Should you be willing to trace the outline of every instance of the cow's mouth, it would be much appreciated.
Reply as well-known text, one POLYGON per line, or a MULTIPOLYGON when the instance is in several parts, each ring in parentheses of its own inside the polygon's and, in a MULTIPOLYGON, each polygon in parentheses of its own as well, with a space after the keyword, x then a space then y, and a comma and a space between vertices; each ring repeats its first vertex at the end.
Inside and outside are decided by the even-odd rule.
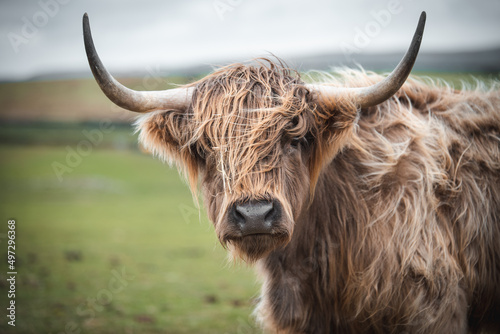
POLYGON ((279 232, 277 233, 259 233, 242 236, 234 236, 232 237, 228 236, 221 242, 229 249, 233 252, 233 256, 238 257, 248 262, 253 262, 266 256, 273 251, 286 245, 290 239, 289 233, 283 232, 279 232))

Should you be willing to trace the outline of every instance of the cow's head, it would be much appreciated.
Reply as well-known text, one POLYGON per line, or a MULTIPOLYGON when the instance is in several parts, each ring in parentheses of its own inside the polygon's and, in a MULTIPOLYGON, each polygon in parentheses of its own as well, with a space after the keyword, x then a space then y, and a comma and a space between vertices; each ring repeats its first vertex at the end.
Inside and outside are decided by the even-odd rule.
POLYGON ((84 16, 84 33, 86 50, 92 71, 103 92, 115 103, 123 108, 142 113, 137 122, 141 143, 147 148, 169 162, 174 162, 188 176, 193 193, 200 182, 206 208, 221 243, 245 260, 253 261, 288 243, 292 235, 295 223, 312 198, 317 179, 322 169, 345 144, 355 124, 359 110, 383 102, 394 94, 405 81, 410 72, 418 52, 425 22, 425 13, 423 13, 408 52, 394 71, 384 80, 370 87, 350 88, 304 84, 297 73, 286 68, 282 63, 261 59, 251 64, 236 64, 225 67, 198 81, 184 87, 156 92, 133 91, 119 84, 105 69, 96 53, 92 40, 87 15, 84 16))

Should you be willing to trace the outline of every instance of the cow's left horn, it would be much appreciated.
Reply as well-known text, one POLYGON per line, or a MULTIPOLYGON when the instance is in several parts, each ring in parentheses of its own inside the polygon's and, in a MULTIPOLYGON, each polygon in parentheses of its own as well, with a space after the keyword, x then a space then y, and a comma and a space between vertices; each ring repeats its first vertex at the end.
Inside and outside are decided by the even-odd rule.
POLYGON ((178 88, 162 91, 135 91, 124 86, 114 79, 105 68, 100 59, 95 49, 92 37, 87 12, 83 17, 83 27, 85 48, 90 67, 96 80, 104 94, 114 103, 123 108, 136 112, 144 113, 156 110, 166 110, 170 109, 185 110, 189 104, 193 92, 193 88, 178 88))
POLYGON ((404 57, 393 71, 383 80, 369 87, 355 88, 342 88, 320 85, 306 85, 310 90, 319 93, 318 98, 331 99, 346 97, 353 99, 359 107, 363 108, 373 106, 383 102, 388 99, 396 93, 404 83, 409 75, 412 69, 419 51, 426 19, 426 13, 422 11, 418 25, 409 48, 404 57))

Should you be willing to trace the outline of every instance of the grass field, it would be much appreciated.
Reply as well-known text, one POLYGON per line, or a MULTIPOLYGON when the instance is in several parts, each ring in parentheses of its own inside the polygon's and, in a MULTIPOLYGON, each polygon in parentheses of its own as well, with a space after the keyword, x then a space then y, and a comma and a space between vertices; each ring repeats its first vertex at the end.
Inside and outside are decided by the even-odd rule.
MULTIPOLYGON (((139 151, 96 147, 69 173, 64 174, 60 183, 51 165, 56 162, 65 163, 67 152, 65 146, 1 145, 0 150, 0 212, 2 224, 0 228, 0 252, 6 260, 6 245, 7 219, 15 218, 17 227, 16 234, 16 330, 7 325, 3 313, 0 328, 1 333, 76 333, 79 329, 83 333, 236 333, 243 327, 246 333, 257 332, 249 315, 252 310, 252 302, 258 291, 253 272, 241 265, 228 265, 225 253, 218 244, 211 225, 194 205, 190 193, 175 171, 139 151)), ((7 306, 6 263, 2 263, 0 276, 3 311, 7 306)))
MULTIPOLYGON (((112 107, 92 80, 0 84, 0 249, 2 260, 7 256, 7 220, 16 219, 16 328, 6 325, 7 290, 7 261, 0 264, 0 305, 3 310, 0 333, 260 333, 250 316, 259 288, 254 272, 243 265, 229 265, 226 256, 202 210, 196 208, 187 187, 174 170, 138 150, 135 137, 129 124, 131 114, 112 107), (102 119, 113 121, 113 129, 102 134, 102 140, 89 146, 82 145, 87 139, 83 132, 97 130, 102 119), (67 166, 63 173, 56 174, 53 166, 67 166), (78 159, 68 153, 83 150, 78 159)), ((470 74, 429 74, 446 79, 459 88, 461 80, 474 82, 470 74)), ((500 78, 497 74, 476 75, 479 79, 500 78)), ((141 80, 125 81, 129 87, 140 86, 141 80)))

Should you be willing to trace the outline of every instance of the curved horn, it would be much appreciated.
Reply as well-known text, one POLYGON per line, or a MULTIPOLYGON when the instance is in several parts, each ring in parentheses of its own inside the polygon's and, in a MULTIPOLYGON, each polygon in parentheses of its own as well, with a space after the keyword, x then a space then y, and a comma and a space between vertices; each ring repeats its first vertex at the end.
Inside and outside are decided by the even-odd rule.
POLYGON ((318 92, 326 98, 333 99, 343 96, 350 95, 358 105, 362 108, 373 106, 383 102, 395 94, 405 82, 411 71, 417 57, 421 42, 426 18, 426 12, 422 12, 410 46, 403 58, 394 70, 384 79, 376 84, 368 87, 356 88, 342 88, 318 85, 306 85, 310 90, 318 92))
POLYGON ((95 49, 92 37, 87 12, 83 17, 83 28, 85 48, 90 67, 97 82, 104 94, 114 103, 123 108, 136 112, 144 113, 156 110, 160 110, 177 109, 182 110, 186 109, 190 102, 193 90, 193 88, 179 88, 162 91, 135 91, 124 86, 114 79, 105 68, 100 59, 95 49))

